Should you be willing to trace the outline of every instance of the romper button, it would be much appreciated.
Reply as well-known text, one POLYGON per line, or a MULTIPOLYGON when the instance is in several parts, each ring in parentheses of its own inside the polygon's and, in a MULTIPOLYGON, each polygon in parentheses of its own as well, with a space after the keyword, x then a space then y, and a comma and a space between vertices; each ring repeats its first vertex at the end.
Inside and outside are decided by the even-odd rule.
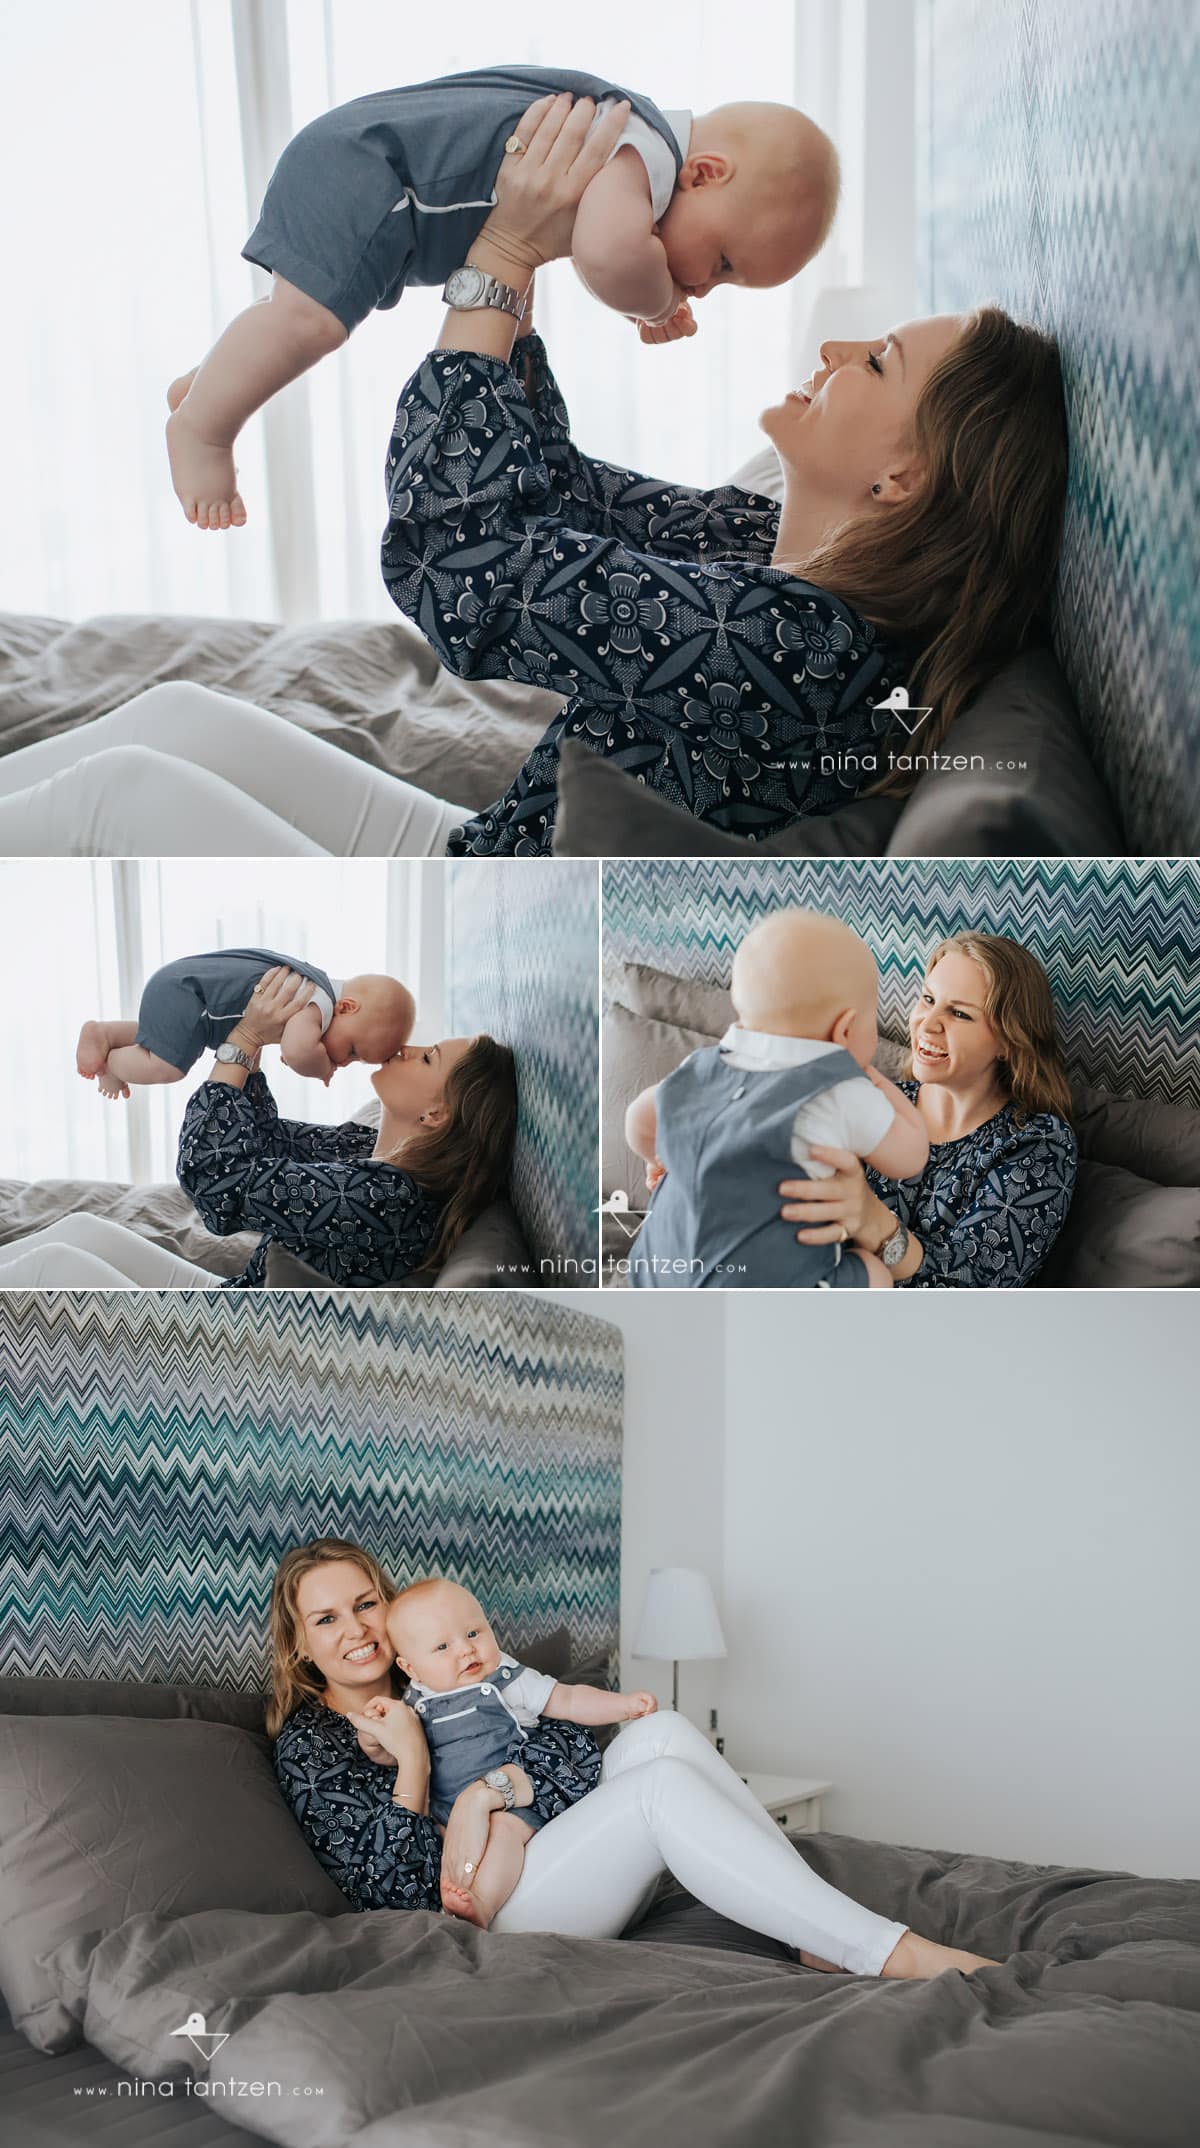
POLYGON ((426 1706, 424 1701, 419 1701, 416 1705, 416 1709, 419 1714, 424 1715, 426 1711, 426 1706))
POLYGON ((493 1691, 492 1685, 484 1683, 480 1689, 483 1695, 490 1695, 493 1691))

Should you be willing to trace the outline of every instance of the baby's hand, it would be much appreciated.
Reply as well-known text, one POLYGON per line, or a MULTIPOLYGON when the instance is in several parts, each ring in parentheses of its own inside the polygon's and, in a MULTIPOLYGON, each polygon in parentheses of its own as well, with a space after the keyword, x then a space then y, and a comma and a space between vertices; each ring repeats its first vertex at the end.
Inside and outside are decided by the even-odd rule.
POLYGON ((651 1692, 641 1691, 626 1696, 627 1704, 627 1720, 635 1720, 652 1714, 657 1711, 658 1705, 656 1697, 651 1692))
POLYGON ((695 334, 698 326, 689 301, 685 298, 680 303, 673 314, 666 321, 655 325, 640 321, 636 323, 641 341, 648 345, 666 344, 695 334))
POLYGON ((652 1194, 667 1174, 666 1168, 656 1157, 646 1165, 646 1182, 648 1192, 652 1194))
POLYGON ((404 1705, 403 1702, 381 1694, 373 1698, 365 1703, 361 1711, 362 1715, 376 1721, 386 1721, 393 1709, 404 1705))

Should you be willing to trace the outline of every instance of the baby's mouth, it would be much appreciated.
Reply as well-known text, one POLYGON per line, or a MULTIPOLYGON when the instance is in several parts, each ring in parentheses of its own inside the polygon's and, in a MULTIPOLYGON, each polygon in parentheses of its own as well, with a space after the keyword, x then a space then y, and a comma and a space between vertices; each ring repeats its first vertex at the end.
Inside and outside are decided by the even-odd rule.
POLYGON ((482 1670, 482 1663, 480 1659, 473 1659, 463 1670, 460 1674, 460 1683, 472 1683, 482 1670))

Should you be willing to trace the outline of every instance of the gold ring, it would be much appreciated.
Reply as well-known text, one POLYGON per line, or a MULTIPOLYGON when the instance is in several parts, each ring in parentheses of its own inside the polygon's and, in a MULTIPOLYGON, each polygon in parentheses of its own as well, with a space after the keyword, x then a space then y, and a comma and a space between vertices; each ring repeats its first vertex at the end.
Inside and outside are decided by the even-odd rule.
POLYGON ((507 138, 504 144, 505 154, 518 155, 524 152, 526 145, 515 132, 507 138))
POLYGON ((848 1227, 843 1224, 841 1227, 841 1240, 840 1242, 844 1244, 849 1241, 850 1235, 848 1227))

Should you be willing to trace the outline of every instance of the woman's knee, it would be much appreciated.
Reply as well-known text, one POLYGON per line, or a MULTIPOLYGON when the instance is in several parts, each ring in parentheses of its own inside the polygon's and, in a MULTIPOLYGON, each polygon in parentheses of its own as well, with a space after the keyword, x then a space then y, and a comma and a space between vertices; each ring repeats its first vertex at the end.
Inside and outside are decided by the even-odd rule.
POLYGON ((151 739, 178 722, 196 723, 216 697, 212 689, 192 681, 163 681, 148 688, 102 720, 113 730, 129 733, 134 740, 151 739))

